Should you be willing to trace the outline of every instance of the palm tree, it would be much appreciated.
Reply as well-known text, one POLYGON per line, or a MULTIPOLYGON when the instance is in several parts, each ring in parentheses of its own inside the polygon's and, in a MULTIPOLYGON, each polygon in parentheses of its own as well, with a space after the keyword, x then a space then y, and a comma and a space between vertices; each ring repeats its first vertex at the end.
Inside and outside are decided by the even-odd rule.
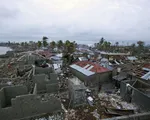
POLYGON ((21 46, 24 46, 26 44, 23 42, 21 42, 21 46))
POLYGON ((142 41, 138 41, 137 43, 139 47, 143 47, 144 46, 144 42, 142 41))
POLYGON ((134 42, 133 44, 131 44, 132 55, 133 54, 136 52, 135 47, 136 46, 134 42))
POLYGON ((53 50, 56 46, 56 45, 55 41, 51 41, 53 42, 50 42, 50 46, 53 50))
POLYGON ((66 40, 64 46, 65 44, 65 51, 68 53, 73 53, 75 50, 75 43, 73 42, 68 41, 70 40, 66 40))
POLYGON ((138 46, 138 50, 140 50, 138 52, 140 53, 143 49, 144 51, 144 42, 143 41, 139 41, 137 42, 138 46))
POLYGON ((28 45, 28 43, 26 42, 24 44, 26 48, 28 45))
POLYGON ((42 46, 42 42, 40 41, 38 41, 37 46, 38 44, 38 48, 40 48, 42 46))
POLYGON ((102 37, 100 41, 100 45, 102 45, 103 44, 105 39, 102 37))
POLYGON ((110 50, 111 44, 112 43, 108 42, 107 43, 108 50, 110 50))
POLYGON ((47 47, 48 44, 47 41, 48 38, 45 36, 44 35, 42 39, 43 41, 43 46, 46 47, 47 47))
POLYGON ((119 42, 114 43, 116 44, 117 47, 119 44, 119 42))
POLYGON ((48 38, 49 37, 43 36, 42 40, 47 40, 48 38))
POLYGON ((103 42, 102 47, 105 49, 103 50, 107 50, 108 45, 106 40, 105 42, 104 40, 104 44, 103 42))
POLYGON ((119 46, 119 42, 114 43, 116 44, 116 48, 118 52, 119 51, 119 47, 117 46, 119 46))
POLYGON ((60 39, 57 43, 57 47, 60 49, 64 48, 63 47, 63 41, 61 40, 60 39))
POLYGON ((75 51, 75 43, 73 42, 71 42, 69 48, 69 52, 72 53, 75 51))

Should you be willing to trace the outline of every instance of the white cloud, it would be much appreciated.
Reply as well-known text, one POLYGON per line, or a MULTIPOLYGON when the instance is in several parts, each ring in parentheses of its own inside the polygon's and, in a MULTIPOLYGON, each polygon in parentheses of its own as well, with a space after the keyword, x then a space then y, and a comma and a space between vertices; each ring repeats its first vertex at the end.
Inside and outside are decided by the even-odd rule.
POLYGON ((149 6, 150 2, 149 0, 10 0, 6 0, 1 2, 0 7, 1 12, 0 13, 0 29, 3 29, 0 32, 0 40, 25 40, 29 39, 30 40, 38 40, 44 35, 51 37, 53 39, 62 39, 66 40, 67 39, 76 40, 79 42, 85 43, 85 40, 92 44, 92 40, 99 40, 102 36, 107 39, 110 40, 122 41, 125 40, 143 40, 148 41, 150 36, 149 31, 150 33, 150 15, 149 17, 150 10, 149 6))

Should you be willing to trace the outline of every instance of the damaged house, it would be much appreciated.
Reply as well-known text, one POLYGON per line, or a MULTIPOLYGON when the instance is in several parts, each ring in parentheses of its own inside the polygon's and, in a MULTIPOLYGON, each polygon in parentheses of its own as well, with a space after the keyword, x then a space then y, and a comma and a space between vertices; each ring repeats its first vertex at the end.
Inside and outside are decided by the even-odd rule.
POLYGON ((71 65, 70 64, 70 68, 73 74, 82 81, 84 82, 85 86, 87 86, 91 88, 95 88, 93 89, 98 90, 102 83, 106 82, 111 81, 112 77, 112 71, 110 71, 110 70, 99 65, 99 64, 88 61, 79 61, 81 62, 77 62, 71 65))

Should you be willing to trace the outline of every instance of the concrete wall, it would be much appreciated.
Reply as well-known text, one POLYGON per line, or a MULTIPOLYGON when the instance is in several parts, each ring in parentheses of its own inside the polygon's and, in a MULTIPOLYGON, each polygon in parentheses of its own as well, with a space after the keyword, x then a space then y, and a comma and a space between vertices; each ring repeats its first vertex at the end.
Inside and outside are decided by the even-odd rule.
POLYGON ((6 83, 3 84, 0 84, 0 89, 7 86, 11 86, 6 83))
POLYGON ((88 76, 86 76, 80 72, 72 68, 70 68, 71 71, 74 75, 75 76, 80 79, 80 80, 84 82, 86 79, 87 81, 88 76))
POLYGON ((43 68, 41 67, 35 67, 35 75, 38 74, 45 74, 49 76, 50 77, 49 75, 51 75, 49 74, 54 72, 52 67, 43 68))
POLYGON ((109 82, 112 80, 112 71, 108 71, 110 72, 106 72, 98 74, 99 78, 99 81, 100 83, 109 82))
POLYGON ((50 82, 47 75, 43 74, 40 74, 33 76, 33 78, 34 83, 38 84, 37 85, 37 93, 47 92, 46 91, 46 84, 50 84, 50 82))
POLYGON ((150 97, 149 97, 143 93, 136 89, 134 89, 133 92, 132 98, 132 102, 138 104, 136 105, 140 106, 141 109, 148 111, 150 111, 150 97))
POLYGON ((5 96, 4 89, 1 89, 0 92, 0 108, 3 107, 1 108, 5 107, 6 103, 5 100, 5 96))
POLYGON ((49 93, 57 93, 59 91, 59 87, 58 84, 47 84, 46 87, 46 92, 49 93))
POLYGON ((41 101, 41 99, 36 95, 23 95, 21 96, 17 96, 16 98, 12 99, 12 106, 10 107, 4 108, 0 108, 0 119, 3 120, 10 120, 24 118, 28 117, 33 116, 44 113, 50 113, 54 112, 59 111, 63 110, 61 108, 61 103, 57 98, 53 97, 54 96, 49 97, 48 101, 41 101))
POLYGON ((70 105, 73 107, 75 107, 86 104, 87 102, 86 96, 85 93, 86 89, 87 89, 83 83, 81 83, 78 85, 74 84, 70 79, 68 82, 69 97, 69 98, 71 101, 70 100, 70 105))
POLYGON ((58 75, 54 73, 50 73, 50 80, 52 84, 54 83, 58 83, 58 79, 57 81, 58 75))
POLYGON ((85 83, 86 86, 95 86, 99 85, 99 83, 107 82, 112 80, 112 71, 101 73, 97 73, 93 75, 89 76, 87 76, 76 70, 71 68, 72 73, 78 78, 85 83))
POLYGON ((5 98, 6 103, 8 106, 11 105, 11 99, 14 98, 19 95, 23 95, 28 94, 27 89, 27 87, 25 86, 11 86, 3 88, 5 93, 5 96, 6 100, 5 98))
POLYGON ((48 76, 44 74, 40 74, 33 76, 33 80, 35 84, 36 83, 37 84, 36 89, 37 89, 37 93, 42 93, 46 92, 51 93, 58 92, 59 87, 58 84, 57 78, 57 74, 53 73, 50 73, 50 79, 48 79, 48 76))
MULTIPOLYGON (((138 89, 137 87, 136 89, 136 84, 134 85, 135 87, 132 87, 132 97, 131 102, 136 104, 142 109, 148 111, 150 111, 150 104, 149 100, 150 102, 150 97, 145 94, 139 90, 138 89)), ((126 93, 126 88, 127 90, 126 85, 128 83, 132 85, 134 82, 135 81, 122 81, 121 84, 120 91, 121 97, 124 97, 126 93)), ((139 84, 138 82, 137 85, 139 84)))

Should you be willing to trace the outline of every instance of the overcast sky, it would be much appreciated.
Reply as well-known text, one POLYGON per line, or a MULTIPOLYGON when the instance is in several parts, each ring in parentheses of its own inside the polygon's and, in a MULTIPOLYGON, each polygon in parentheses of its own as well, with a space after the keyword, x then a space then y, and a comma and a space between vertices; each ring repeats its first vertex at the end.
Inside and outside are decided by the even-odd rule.
POLYGON ((119 41, 120 43, 124 43, 121 41, 133 41, 142 40, 148 42, 150 38, 150 0, 0 0, 0 41, 27 41, 34 40, 36 41, 42 39, 42 36, 46 36, 49 37, 49 41, 52 40, 58 40, 60 39, 65 40, 67 39, 75 41, 79 43, 85 43, 90 44, 99 41, 100 38, 103 37, 107 40, 114 42, 119 41))

